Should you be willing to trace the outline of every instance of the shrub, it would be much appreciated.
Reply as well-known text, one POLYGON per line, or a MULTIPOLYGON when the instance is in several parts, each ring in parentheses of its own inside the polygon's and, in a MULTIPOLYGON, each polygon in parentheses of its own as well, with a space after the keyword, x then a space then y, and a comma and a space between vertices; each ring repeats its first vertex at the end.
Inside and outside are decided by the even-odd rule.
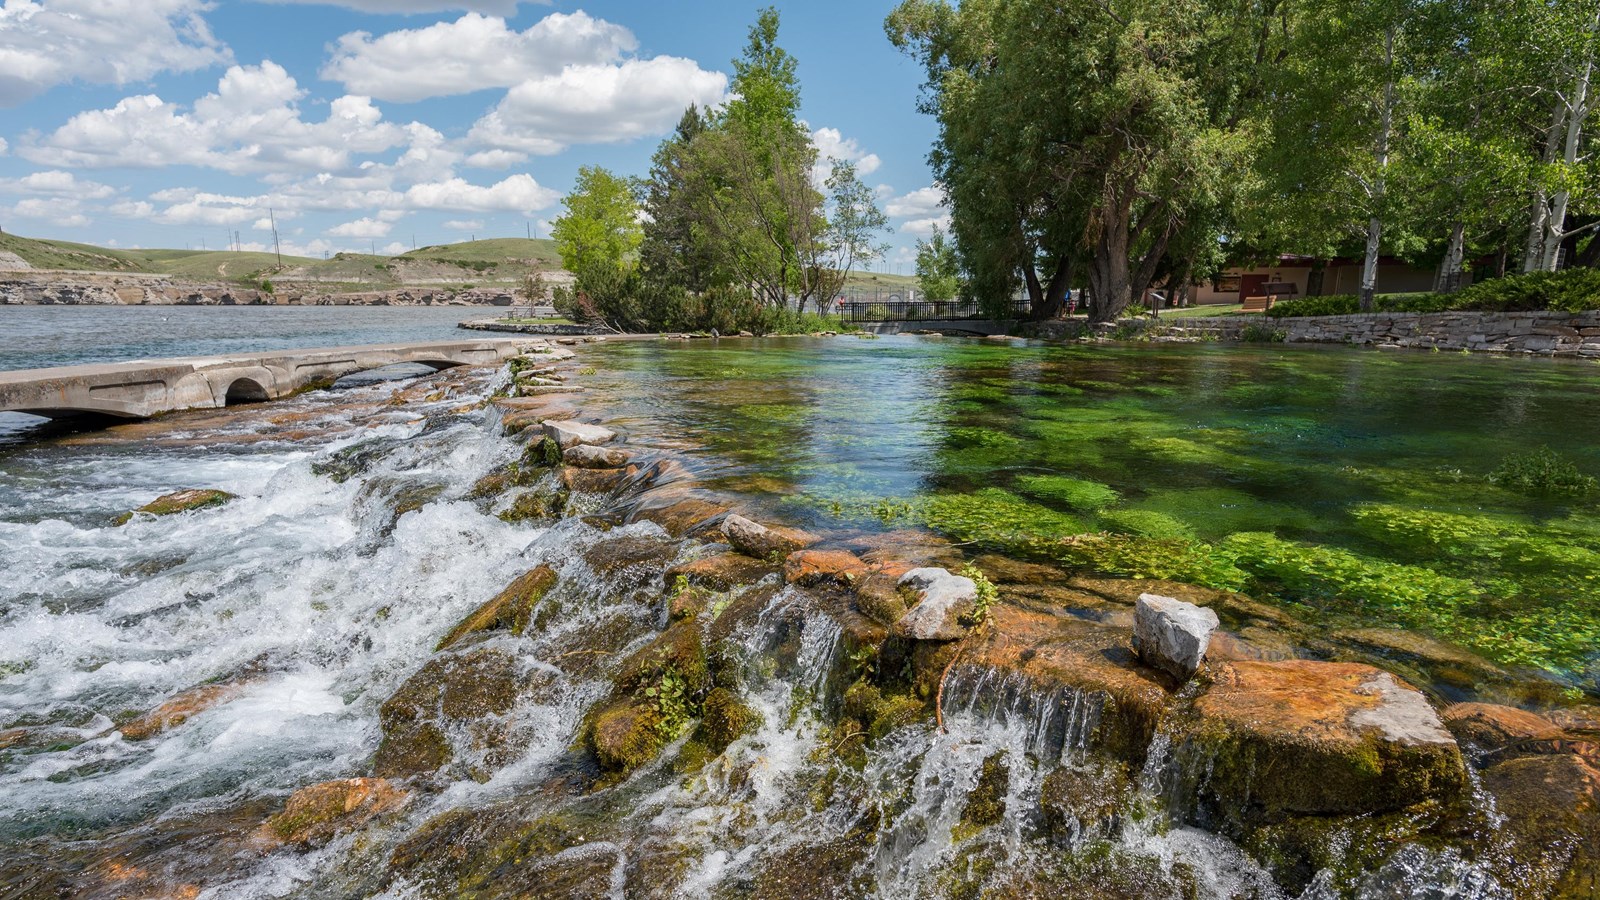
MULTIPOLYGON (((1514 275, 1483 281, 1453 293, 1420 293, 1380 295, 1374 299, 1374 311, 1426 313, 1458 310, 1479 311, 1534 311, 1547 310, 1569 312, 1600 310, 1600 269, 1575 268, 1553 273, 1539 272, 1514 275)), ((1360 312, 1356 296, 1300 297, 1277 303, 1266 315, 1276 318, 1343 315, 1360 312)))

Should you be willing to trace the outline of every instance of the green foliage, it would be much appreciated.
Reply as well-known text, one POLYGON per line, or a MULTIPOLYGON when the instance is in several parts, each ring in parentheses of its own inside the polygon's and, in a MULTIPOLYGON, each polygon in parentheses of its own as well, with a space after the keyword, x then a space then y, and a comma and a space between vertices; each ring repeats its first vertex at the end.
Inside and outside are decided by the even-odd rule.
POLYGON ((970 617, 969 626, 976 626, 986 621, 990 610, 999 599, 997 588, 990 582, 984 573, 974 565, 968 564, 961 569, 959 574, 972 580, 977 587, 977 596, 975 608, 970 617))
POLYGON ((1594 477, 1584 474, 1570 461, 1546 447, 1510 456, 1489 476, 1489 481, 1498 486, 1531 496, 1556 496, 1581 497, 1593 494, 1600 485, 1594 477))
POLYGON ((1283 330, 1257 324, 1250 324, 1241 333, 1240 340, 1249 343, 1283 343, 1287 337, 1287 333, 1283 330))
POLYGON ((932 301, 942 301, 954 299, 961 290, 960 263, 955 246, 939 227, 935 226, 930 237, 925 240, 918 239, 916 246, 916 274, 925 299, 932 301))
POLYGON ((637 252, 643 237, 634 183, 599 167, 585 166, 580 169, 574 189, 563 200, 564 213, 553 222, 552 233, 565 268, 576 276, 580 290, 586 290, 592 280, 612 286, 627 279, 637 264, 637 252))
POLYGON ((1137 509, 1108 510, 1100 514, 1100 520, 1114 531, 1148 538, 1193 540, 1197 535, 1192 527, 1172 516, 1151 510, 1137 509))
POLYGON ((1120 499, 1120 494, 1108 486, 1095 482, 1066 476, 1052 475, 1041 476, 1026 475, 1016 478, 1017 487, 1024 493, 1056 502, 1074 509, 1086 512, 1092 512, 1114 504, 1120 499))
POLYGON ((1245 584, 1247 579, 1226 554, 1218 553, 1211 545, 1179 539, 1150 538, 1117 534, 1085 534, 1068 539, 1052 549, 1051 558, 1066 564, 1104 574, 1132 578, 1147 578, 1171 580, 1221 589, 1238 590, 1245 584))
POLYGON ((654 727, 664 742, 670 742, 683 733, 694 717, 690 685, 674 666, 668 666, 655 684, 644 687, 642 693, 655 710, 654 727))

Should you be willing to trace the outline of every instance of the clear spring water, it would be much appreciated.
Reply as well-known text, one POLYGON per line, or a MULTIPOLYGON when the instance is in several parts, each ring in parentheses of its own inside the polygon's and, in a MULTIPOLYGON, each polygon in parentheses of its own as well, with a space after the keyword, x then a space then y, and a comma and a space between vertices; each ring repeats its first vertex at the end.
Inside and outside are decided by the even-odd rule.
MULTIPOLYGON (((448 789, 418 801, 375 847, 342 839, 317 852, 233 862, 207 872, 205 897, 420 895, 419 883, 378 881, 368 868, 410 830, 445 810, 513 804, 523 819, 548 811, 539 788, 558 771, 583 715, 608 686, 565 659, 573 636, 606 629, 636 646, 658 625, 657 586, 590 570, 580 552, 610 539, 661 535, 650 525, 604 534, 574 519, 546 529, 507 524, 464 498, 475 479, 517 452, 488 415, 449 411, 495 387, 489 377, 463 380, 438 400, 384 408, 388 384, 161 424, 129 437, 84 437, 0 450, 0 727, 48 725, 57 743, 0 756, 0 845, 68 856, 128 828, 282 795, 309 783, 361 773, 378 742, 377 708, 431 653, 435 640, 464 614, 532 565, 548 561, 562 572, 562 614, 538 633, 501 644, 528 668, 552 671, 551 685, 508 713, 520 752, 475 772, 469 759, 448 789), (129 742, 110 729, 112 720, 264 658, 266 676, 247 682, 239 696, 145 742, 129 742), (111 517, 172 489, 217 486, 242 496, 223 513, 110 525, 111 517), (380 462, 340 485, 312 472, 312 463, 355 441, 393 439, 380 462), (439 498, 397 519, 395 497, 414 485, 443 485, 439 498), (315 436, 285 437, 286 417, 315 436)), ((1478 486, 1435 474, 1441 465, 1483 473, 1521 437, 1547 441, 1594 470, 1584 424, 1535 425, 1588 393, 1588 368, 1425 357, 1410 371, 1376 354, 1166 348, 1073 350, 905 340, 870 342, 775 341, 750 349, 631 344, 597 351, 591 413, 629 428, 633 442, 682 450, 704 477, 816 524, 897 528, 923 498, 985 486, 1017 486, 1018 475, 1066 469, 1117 490, 1117 503, 1090 511, 1032 494, 1030 504, 1088 518, 1176 490, 1233 490, 1232 502, 1199 507, 1192 522, 1299 507, 1309 517, 1268 521, 1292 535, 1382 554, 1383 548, 1338 525, 1350 504, 1381 497, 1467 508, 1478 486), (1261 472, 1228 457, 1168 458, 1172 438, 1273 464, 1261 472), (1332 474, 1346 466, 1398 473, 1407 489, 1332 474), (1083 411, 1083 440, 1031 430, 1083 411), (975 452, 966 430, 981 428, 1016 438, 975 452), (1385 387, 1334 404, 1351 380, 1385 387), (1418 478, 1427 489, 1458 487, 1440 499, 1409 493, 1418 478), (1303 466, 1300 480, 1276 480, 1281 465, 1303 466)), ((1022 686, 953 678, 945 731, 911 725, 873 744, 863 767, 819 795, 818 784, 835 777, 818 706, 840 654, 837 625, 792 609, 780 590, 742 639, 751 672, 746 696, 764 725, 690 774, 672 772, 672 751, 651 771, 591 802, 592 839, 562 857, 603 863, 612 896, 742 897, 777 856, 839 869, 843 881, 881 898, 941 896, 986 859, 1019 876, 1049 872, 1060 856, 1041 842, 1033 812, 1044 776, 1075 758, 1085 726, 1073 698, 1033 696, 1022 686), (973 834, 959 823, 987 760, 1006 759, 1000 822, 973 834), (799 627, 792 659, 776 668, 764 662, 776 640, 799 627), (655 857, 670 857, 672 878, 645 890, 655 857), (847 846, 843 856, 806 857, 806 850, 847 846)), ((1161 888, 1176 866, 1212 897, 1278 897, 1278 888, 1240 849, 1200 830, 1166 826, 1154 812, 1143 827, 1125 827, 1110 859, 1161 888)), ((1372 873, 1362 896, 1501 897, 1499 887, 1452 852, 1409 848, 1372 873)), ((1516 501, 1495 514, 1575 519, 1583 510, 1516 501)))

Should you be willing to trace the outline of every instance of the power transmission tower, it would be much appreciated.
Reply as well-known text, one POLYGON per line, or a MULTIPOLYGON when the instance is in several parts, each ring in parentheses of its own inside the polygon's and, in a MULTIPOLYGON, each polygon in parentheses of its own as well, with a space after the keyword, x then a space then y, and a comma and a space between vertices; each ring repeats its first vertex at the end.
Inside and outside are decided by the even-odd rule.
POLYGON ((275 252, 277 259, 277 266, 280 271, 282 269, 281 250, 278 233, 275 223, 275 213, 273 209, 269 208, 269 221, 273 234, 274 240, 275 252))

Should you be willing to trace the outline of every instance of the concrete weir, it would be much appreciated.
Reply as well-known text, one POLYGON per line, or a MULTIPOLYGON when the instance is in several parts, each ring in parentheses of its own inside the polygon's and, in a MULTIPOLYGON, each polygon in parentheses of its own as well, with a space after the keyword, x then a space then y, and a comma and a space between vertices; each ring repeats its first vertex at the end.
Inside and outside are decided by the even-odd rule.
POLYGON ((289 350, 269 353, 138 361, 0 372, 0 411, 20 412, 53 418, 90 414, 127 418, 143 418, 175 410, 219 407, 282 398, 315 383, 330 381, 349 374, 399 364, 422 364, 438 370, 465 365, 492 365, 516 355, 533 342, 523 339, 490 339, 486 340, 289 350))

